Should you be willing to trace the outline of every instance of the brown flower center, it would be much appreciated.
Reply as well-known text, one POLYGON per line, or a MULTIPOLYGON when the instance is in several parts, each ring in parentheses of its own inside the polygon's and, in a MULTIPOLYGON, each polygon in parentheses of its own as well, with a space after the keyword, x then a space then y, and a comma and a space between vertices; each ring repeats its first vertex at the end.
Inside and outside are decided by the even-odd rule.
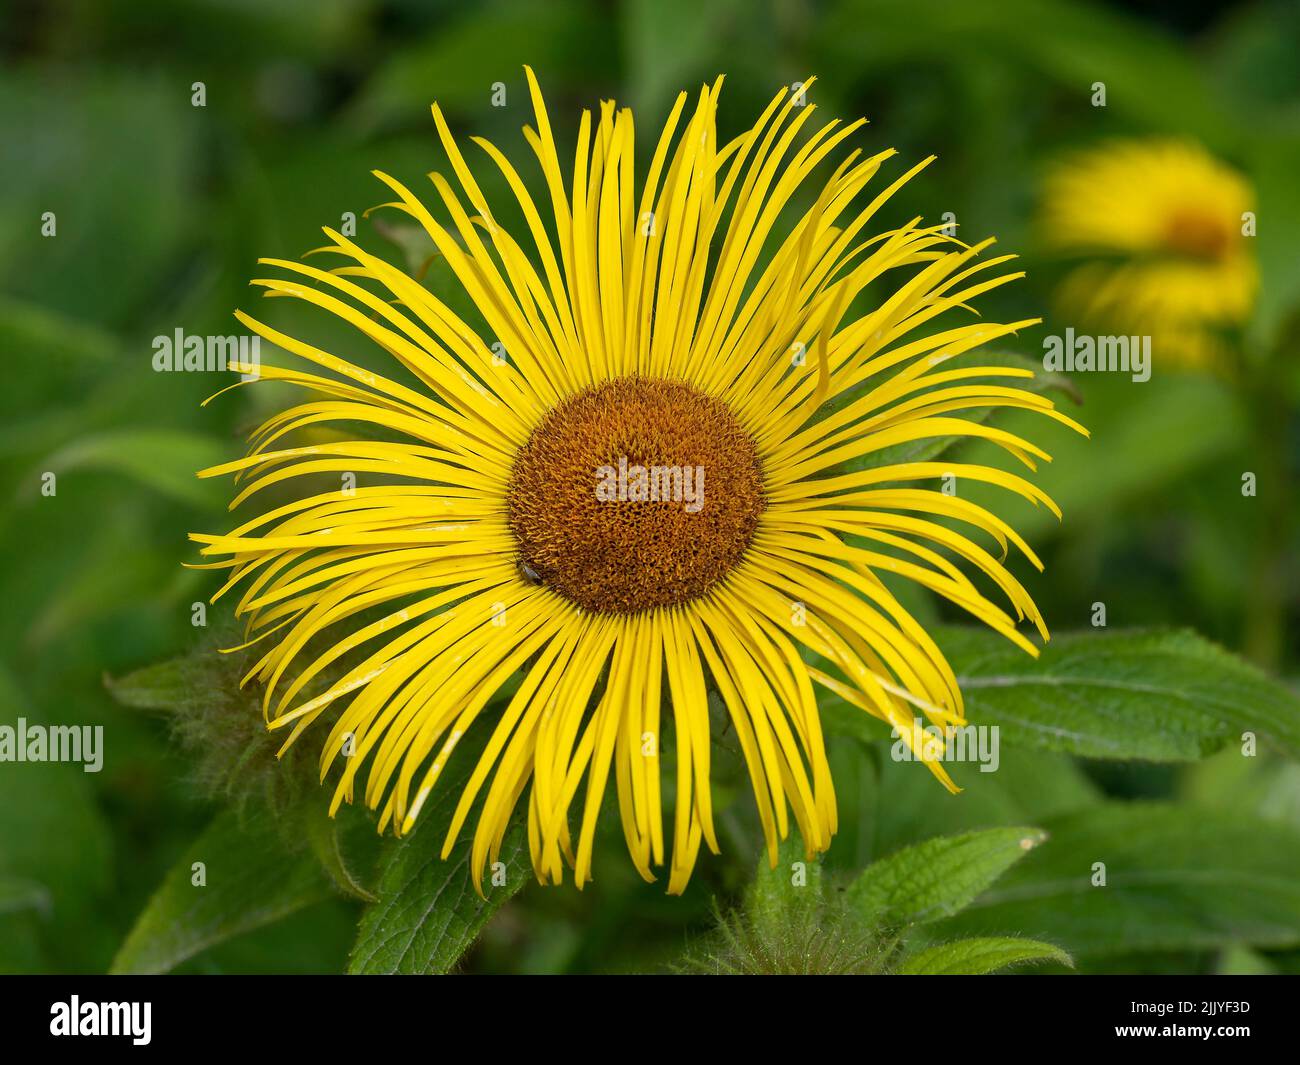
POLYGON ((724 404, 679 381, 631 377, 607 382, 565 400, 543 419, 517 456, 508 495, 509 524, 519 544, 521 571, 590 611, 625 614, 682 603, 702 594, 735 567, 750 542, 764 505, 760 469, 754 443, 724 404))
POLYGON ((1185 207, 1177 210, 1170 216, 1165 227, 1164 242, 1168 249, 1178 254, 1201 259, 1221 259, 1227 251, 1232 239, 1232 232, 1224 220, 1203 210, 1185 207))

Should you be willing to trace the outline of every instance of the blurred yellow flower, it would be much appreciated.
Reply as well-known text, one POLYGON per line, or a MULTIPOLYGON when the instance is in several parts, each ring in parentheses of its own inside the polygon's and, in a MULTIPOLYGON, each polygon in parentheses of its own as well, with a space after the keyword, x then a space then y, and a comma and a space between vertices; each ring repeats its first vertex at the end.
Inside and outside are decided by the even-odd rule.
MULTIPOLYGON (((721 717, 743 751, 770 858, 795 824, 810 854, 827 848, 838 818, 814 686, 894 725, 910 745, 917 712, 940 727, 963 723, 961 690, 940 649, 882 579, 896 574, 936 592, 1033 655, 1022 619, 1047 637, 1040 611, 1003 563, 1011 546, 1041 567, 1029 546, 996 513, 937 487, 944 474, 995 485, 1056 512, 1040 488, 996 466, 881 459, 886 450, 936 437, 982 437, 1031 470, 1048 456, 1034 444, 977 417, 991 407, 1028 409, 1079 428, 1024 384, 1033 372, 962 357, 1029 324, 949 321, 980 295, 1020 276, 1001 269, 1011 256, 986 257, 918 220, 876 232, 867 223, 926 160, 862 199, 890 152, 850 152, 820 181, 813 172, 863 124, 827 122, 796 146, 815 109, 785 89, 737 139, 720 142, 714 118, 721 81, 678 99, 638 184, 632 113, 609 102, 581 119, 575 157, 562 160, 540 89, 528 71, 535 124, 524 130, 546 184, 536 201, 504 152, 475 137, 526 224, 508 230, 511 202, 490 203, 438 108, 433 113, 452 177, 431 173, 436 202, 381 173, 398 209, 423 226, 485 324, 475 328, 409 275, 327 228, 332 270, 275 258, 254 285, 333 315, 389 358, 383 375, 239 313, 245 326, 301 361, 299 367, 261 365, 260 377, 304 386, 315 398, 268 420, 245 458, 204 472, 245 481, 231 507, 304 474, 334 481, 264 508, 227 534, 192 536, 243 591, 237 610, 261 655, 245 679, 262 684, 266 723, 292 743, 319 723, 322 779, 335 771, 334 809, 358 795, 400 834, 409 831, 467 730, 483 737, 444 843, 445 858, 476 805, 480 807, 469 862, 477 886, 522 802, 535 874, 543 882, 590 880, 596 818, 612 782, 633 864, 647 880, 668 855, 670 892, 683 891, 701 846, 717 851, 709 764, 721 717), (340 442, 287 446, 286 436, 337 422, 356 434, 340 442), (814 180, 812 201, 786 230, 777 219, 814 180), (674 787, 672 837, 666 841, 661 791, 674 787)), ((937 752, 917 754, 951 788, 937 752)))
POLYGON ((1194 143, 1167 139, 1113 141, 1068 155, 1053 167, 1044 184, 1042 234, 1050 248, 1087 260, 1071 268, 1058 291, 1060 313, 1116 333, 1151 336, 1156 365, 1202 367, 1220 365, 1226 353, 1225 333, 1247 321, 1254 302, 1259 276, 1250 243, 1254 232, 1253 193, 1247 180, 1194 143))

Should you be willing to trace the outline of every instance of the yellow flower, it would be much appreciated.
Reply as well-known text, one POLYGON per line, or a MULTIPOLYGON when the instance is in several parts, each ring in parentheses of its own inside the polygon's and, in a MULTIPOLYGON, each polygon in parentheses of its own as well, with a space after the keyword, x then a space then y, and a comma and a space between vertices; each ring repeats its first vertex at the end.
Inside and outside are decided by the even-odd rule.
MULTIPOLYGON (((998 325, 957 318, 978 295, 1021 275, 997 272, 1011 256, 987 258, 918 221, 871 235, 866 224, 925 160, 868 200, 861 194, 892 152, 841 159, 802 213, 787 218, 794 197, 863 124, 831 122, 806 136, 815 108, 783 90, 746 133, 720 146, 714 118, 721 81, 678 98, 639 185, 635 176, 633 114, 604 102, 597 123, 583 113, 571 175, 563 170, 541 93, 528 70, 536 127, 524 129, 545 181, 544 209, 497 147, 474 138, 512 192, 520 232, 501 225, 436 105, 432 113, 455 180, 431 173, 439 213, 382 172, 398 209, 421 224, 484 321, 477 329, 409 276, 332 229, 325 230, 341 269, 264 259, 282 276, 252 283, 337 316, 391 357, 392 377, 364 369, 239 312, 243 324, 313 367, 261 367, 261 378, 299 384, 318 396, 267 421, 244 459, 203 472, 248 478, 231 508, 294 477, 329 474, 334 485, 254 516, 227 535, 193 535, 243 591, 250 641, 266 649, 247 677, 263 684, 266 721, 292 743, 317 721, 326 729, 320 777, 336 772, 332 812, 359 787, 383 829, 408 832, 463 735, 473 729, 486 742, 459 800, 443 856, 477 807, 470 866, 477 887, 525 793, 531 861, 541 882, 590 879, 596 818, 612 776, 631 860, 648 881, 666 853, 660 758, 673 791, 669 891, 683 891, 702 844, 717 852, 710 784, 711 737, 725 716, 743 752, 771 858, 794 820, 810 854, 826 849, 836 828, 836 805, 813 685, 899 727, 910 745, 915 712, 938 725, 962 723, 962 693, 938 646, 889 591, 882 575, 911 579, 945 597, 1033 655, 1035 647, 1015 626, 1026 616, 1047 637, 1039 611, 1003 563, 1010 543, 1041 569, 1029 546, 994 513, 937 487, 944 474, 997 485, 1056 511, 1044 494, 1022 477, 987 466, 918 460, 879 465, 884 451, 938 437, 990 440, 1031 470, 1046 455, 1029 441, 961 414, 1005 406, 1039 411, 1073 426, 1046 398, 1016 386, 1033 372, 958 358, 1031 322, 998 325), (370 428, 353 439, 290 448, 288 435, 327 422, 370 428), (344 473, 364 481, 339 491, 344 473)), ((916 753, 952 788, 932 750, 916 753)))
POLYGON ((1070 155, 1056 165, 1045 182, 1042 223, 1046 242, 1062 252, 1089 258, 1066 275, 1059 291, 1061 310, 1122 334, 1151 336, 1155 360, 1167 365, 1208 366, 1221 362, 1225 354, 1224 331, 1244 324, 1252 310, 1259 276, 1249 241, 1253 232, 1251 188, 1243 177, 1193 143, 1171 140, 1114 141, 1070 155))

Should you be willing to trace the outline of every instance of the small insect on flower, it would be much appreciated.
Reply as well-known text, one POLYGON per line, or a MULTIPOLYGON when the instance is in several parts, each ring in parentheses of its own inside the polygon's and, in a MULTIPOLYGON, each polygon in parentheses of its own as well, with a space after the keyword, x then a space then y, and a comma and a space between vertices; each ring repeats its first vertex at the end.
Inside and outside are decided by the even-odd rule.
POLYGON ((1062 313, 1115 333, 1149 336, 1157 365, 1203 368, 1221 365, 1226 352, 1224 333, 1243 325, 1251 313, 1258 285, 1258 270, 1251 243, 1255 233, 1252 190, 1243 177, 1193 143, 1167 140, 1112 141, 1065 157, 1052 169, 1045 181, 1041 225, 1046 244, 1081 261, 1064 278, 1058 294, 1062 313))
MULTIPOLYGON (((261 366, 260 379, 301 385, 314 397, 266 421, 245 458, 203 472, 248 478, 231 508, 307 476, 352 471, 361 481, 351 492, 303 490, 223 535, 193 535, 244 590, 236 612, 246 617, 267 723, 291 744, 322 730, 321 780, 334 774, 332 811, 357 795, 399 834, 410 831, 449 761, 469 765, 442 854, 475 815, 469 867, 478 887, 522 801, 533 867, 540 882, 589 881, 597 822, 611 778, 632 863, 648 881, 667 860, 669 892, 683 891, 703 845, 718 852, 711 788, 711 700, 723 707, 745 761, 771 861, 794 823, 810 856, 829 846, 838 818, 815 692, 818 686, 911 736, 916 713, 941 726, 963 723, 961 690, 938 645, 892 594, 883 576, 910 579, 944 597, 1033 655, 1037 646, 1016 627, 1023 618, 1048 635, 1032 599, 1003 563, 1010 545, 1041 569, 1030 547, 996 513, 938 487, 943 477, 990 484, 1057 511, 1024 477, 989 465, 880 457, 929 438, 982 438, 1033 471, 1041 448, 982 419, 989 408, 1024 408, 1080 428, 1023 383, 1033 371, 967 357, 1032 321, 992 324, 966 318, 971 300, 1017 277, 991 258, 917 219, 873 233, 868 223, 928 159, 866 193, 892 152, 842 151, 864 122, 811 124, 816 106, 782 90, 749 129, 720 144, 715 119, 721 80, 678 98, 641 173, 631 111, 607 102, 581 117, 572 167, 562 165, 540 88, 527 70, 535 122, 523 132, 541 170, 540 201, 498 147, 474 137, 523 221, 517 233, 502 225, 437 106, 432 113, 453 177, 431 173, 435 207, 383 172, 395 208, 421 225, 483 325, 476 329, 424 285, 332 228, 324 230, 340 268, 264 259, 276 274, 252 282, 269 293, 306 302, 356 330, 393 368, 380 374, 238 312, 244 325, 303 362, 302 368, 261 366), (330 422, 371 428, 373 433, 290 447, 291 435, 330 422), (793 213, 795 195, 812 184, 811 207, 793 213)), ((948 787, 954 787, 930 748, 917 756, 948 787)))

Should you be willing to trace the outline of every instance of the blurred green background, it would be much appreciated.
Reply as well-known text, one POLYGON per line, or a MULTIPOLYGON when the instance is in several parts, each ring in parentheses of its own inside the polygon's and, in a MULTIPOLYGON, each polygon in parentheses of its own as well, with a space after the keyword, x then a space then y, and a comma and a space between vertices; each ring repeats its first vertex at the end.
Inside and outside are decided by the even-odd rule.
MULTIPOLYGON (((0 764, 0 874, 37 890, 0 895, 0 970, 104 971, 155 887, 216 810, 161 716, 116 704, 103 681, 214 642, 191 624, 191 605, 214 591, 214 575, 180 568, 194 558, 185 534, 224 527, 223 485, 193 478, 196 469, 240 454, 242 433, 281 399, 272 388, 244 389, 200 409, 224 381, 215 374, 157 374, 150 368, 155 335, 234 333, 233 308, 252 308, 256 256, 296 257, 319 243, 319 229, 385 200, 373 167, 412 182, 443 163, 428 108, 436 97, 458 131, 482 133, 516 156, 529 112, 522 63, 537 70, 562 144, 571 142, 579 111, 610 95, 635 107, 643 150, 678 90, 726 73, 719 125, 729 138, 747 126, 780 85, 818 74, 813 99, 826 115, 870 118, 859 145, 940 159, 900 194, 887 220, 954 213, 967 240, 990 235, 1024 257, 1029 279, 993 293, 980 308, 993 321, 1046 313, 1060 268, 1039 251, 1033 221, 1042 170, 1063 149, 1119 135, 1186 135, 1240 169, 1257 189, 1262 290, 1243 344, 1249 360, 1281 366, 1269 380, 1287 409, 1260 492, 1274 499, 1294 489, 1300 284, 1300 4, 1116 4, 1039 0, 963 3, 940 0, 550 0, 473 3, 355 0, 141 0, 137 2, 5 4, 1 50, 0 344, 7 368, 0 387, 0 719, 105 725, 105 769, 0 764), (488 106, 493 82, 507 85, 508 107, 488 106), (1096 81, 1107 83, 1107 107, 1088 102, 1096 81), (45 471, 58 474, 57 496, 40 494, 45 471), (57 235, 42 236, 43 213, 55 212, 57 235), (206 106, 191 106, 193 83, 206 86, 206 106)), ((1139 388, 1105 375, 1077 382, 1090 444, 1052 428, 1035 436, 1057 458, 1041 479, 1066 512, 1061 526, 1039 514, 1014 515, 1048 566, 1044 576, 1020 572, 1054 630, 1087 628, 1093 602, 1106 602, 1111 626, 1187 625, 1286 679, 1297 675, 1296 496, 1267 510, 1240 496, 1240 473, 1262 467, 1250 397, 1221 377, 1159 373, 1139 388)), ((829 858, 849 869, 894 845, 973 825, 1023 821, 1091 794, 1186 798, 1300 825, 1300 781, 1293 767, 1261 761, 1249 777, 1222 765, 1068 764, 1063 757, 1004 751, 1005 773, 953 803, 916 767, 851 765, 840 788, 844 829, 829 858)), ((649 968, 677 955, 691 932, 710 923, 710 898, 735 893, 757 849, 705 861, 683 900, 637 881, 613 828, 589 891, 526 889, 499 915, 465 965, 477 971, 580 971, 649 968)), ((189 958, 186 971, 339 971, 353 941, 358 904, 331 898, 189 958)), ((1187 950, 1099 960, 1091 967, 1204 971, 1223 964, 1223 951, 1192 943, 1187 950)), ((402 255, 390 231, 359 220, 362 243, 402 255)), ((1295 951, 1280 949, 1259 964, 1295 969, 1295 951)), ((1041 352, 1041 331, 1021 337, 1025 354, 1041 352)))

